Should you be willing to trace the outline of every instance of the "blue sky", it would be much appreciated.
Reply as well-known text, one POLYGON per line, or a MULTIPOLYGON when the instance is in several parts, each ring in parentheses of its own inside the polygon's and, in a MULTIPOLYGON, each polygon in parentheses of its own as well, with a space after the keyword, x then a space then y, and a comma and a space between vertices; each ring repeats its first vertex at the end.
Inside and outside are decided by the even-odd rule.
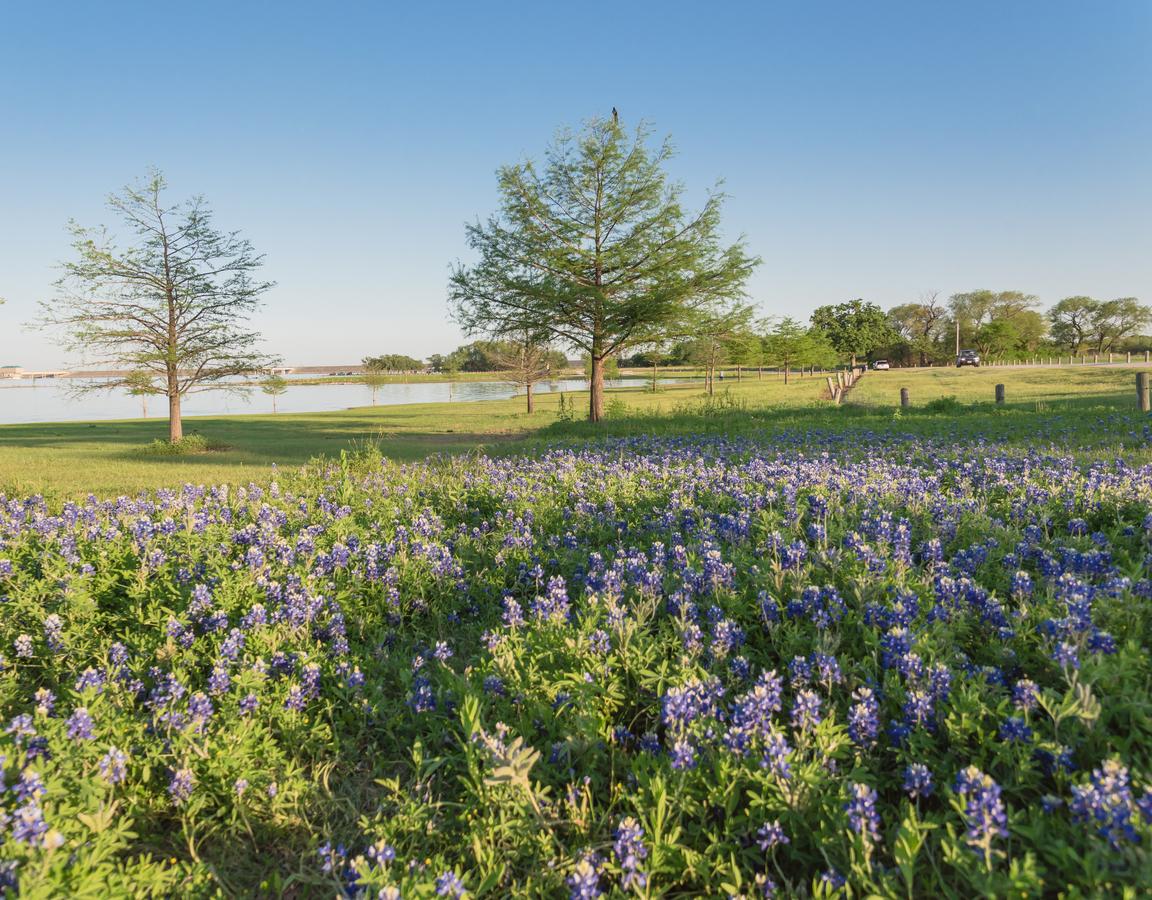
POLYGON ((1152 297, 1152 2, 1122 2, 502 3, 34 3, 0 4, 0 297, 0 364, 57 365, 68 359, 47 337, 20 328, 51 293, 55 263, 69 255, 66 221, 109 222, 102 200, 153 165, 165 171, 174 198, 203 193, 223 227, 242 230, 267 257, 266 276, 278 282, 256 322, 272 350, 294 364, 352 362, 369 353, 405 352, 420 356, 454 348, 462 339, 445 315, 448 263, 467 256, 462 224, 495 209, 495 168, 541 152, 556 129, 617 107, 628 124, 643 116, 674 139, 680 153, 671 168, 694 199, 721 177, 730 196, 725 227, 765 260, 749 291, 767 314, 806 316, 814 306, 859 296, 889 306, 928 290, 1021 289, 1053 302, 1066 295, 1152 297))

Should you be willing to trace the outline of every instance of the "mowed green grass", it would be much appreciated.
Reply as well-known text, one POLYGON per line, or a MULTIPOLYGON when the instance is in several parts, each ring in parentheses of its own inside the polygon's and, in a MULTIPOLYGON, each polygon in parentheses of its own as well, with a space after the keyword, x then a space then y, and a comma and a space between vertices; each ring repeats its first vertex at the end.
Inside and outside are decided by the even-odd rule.
MULTIPOLYGON (((146 452, 150 442, 168 437, 164 419, 0 426, 0 491, 14 497, 40 493, 56 498, 129 494, 143 489, 183 484, 244 483, 268 479, 275 466, 295 468, 317 457, 338 457, 341 451, 373 444, 394 460, 409 461, 437 453, 494 452, 531 446, 532 442, 585 433, 631 433, 658 429, 690 430, 706 397, 701 384, 667 386, 655 393, 633 388, 608 391, 614 419, 597 430, 578 420, 586 414, 587 392, 565 393, 575 421, 559 419, 560 394, 537 394, 535 413, 527 415, 523 398, 512 400, 369 407, 322 413, 185 418, 185 432, 198 433, 227 449, 187 456, 159 456, 146 452)), ((730 377, 719 383, 713 405, 729 409, 797 409, 818 404, 823 379, 794 377, 787 386, 774 374, 758 380, 754 373, 739 380, 730 377)))
POLYGON ((911 406, 919 407, 944 397, 952 397, 964 404, 995 403, 995 384, 1005 384, 1006 404, 1013 405, 1068 401, 1136 403, 1135 373, 1141 371, 1152 372, 1149 367, 1073 367, 975 368, 895 369, 885 372, 869 371, 847 396, 852 404, 900 406, 900 388, 909 388, 911 406))
POLYGON ((57 500, 93 494, 104 497, 184 484, 242 484, 269 480, 275 470, 371 446, 396 461, 410 461, 441 453, 532 451, 556 442, 614 436, 704 433, 859 432, 865 442, 871 433, 894 432, 951 439, 996 440, 1061 448, 1089 457, 1124 448, 1132 461, 1152 461, 1147 434, 1152 420, 1137 411, 1133 367, 1025 368, 899 370, 866 373, 840 408, 821 398, 826 379, 794 376, 786 386, 778 374, 725 379, 710 402, 699 384, 668 386, 655 393, 627 388, 609 392, 610 420, 595 426, 585 422, 587 392, 566 393, 571 417, 559 417, 560 394, 538 394, 535 413, 527 415, 522 397, 515 400, 366 407, 326 413, 187 418, 185 428, 227 448, 187 457, 148 454, 149 442, 166 437, 166 422, 160 419, 0 426, 0 492, 12 497, 41 494, 57 500), (943 397, 955 397, 960 407, 935 412, 926 405, 943 397), (1007 405, 994 406, 994 385, 1006 384, 1007 405), (912 409, 899 410, 899 388, 909 387, 912 409))

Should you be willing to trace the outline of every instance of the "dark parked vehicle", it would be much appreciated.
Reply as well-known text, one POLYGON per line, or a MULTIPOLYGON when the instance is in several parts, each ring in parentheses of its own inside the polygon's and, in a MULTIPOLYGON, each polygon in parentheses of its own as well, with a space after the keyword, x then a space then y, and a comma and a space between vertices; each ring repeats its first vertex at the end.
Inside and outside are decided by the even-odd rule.
POLYGON ((964 350, 956 357, 956 367, 970 366, 979 367, 981 363, 979 353, 974 350, 964 350))

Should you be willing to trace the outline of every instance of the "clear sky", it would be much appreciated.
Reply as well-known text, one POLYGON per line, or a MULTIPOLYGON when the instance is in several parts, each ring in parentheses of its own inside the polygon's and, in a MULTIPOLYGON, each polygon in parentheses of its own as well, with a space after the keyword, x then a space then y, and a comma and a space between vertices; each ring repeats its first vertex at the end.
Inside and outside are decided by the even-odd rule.
POLYGON ((814 306, 860 296, 888 307, 927 290, 1020 289, 1050 302, 1072 294, 1152 298, 1152 5, 1148 0, 964 2, 528 3, 53 2, 0 0, 0 297, 0 365, 55 366, 68 359, 46 337, 23 330, 69 251, 65 222, 110 222, 102 200, 155 165, 165 172, 174 198, 205 194, 222 227, 241 230, 267 257, 265 275, 277 282, 255 324, 289 364, 352 362, 369 353, 448 351, 462 339, 445 314, 448 264, 467 255, 462 224, 495 209, 495 168, 540 153, 557 128, 618 107, 626 124, 645 117, 679 147, 673 169, 695 199, 719 177, 731 196, 724 221, 765 260, 749 289, 766 313, 806 316, 814 306))

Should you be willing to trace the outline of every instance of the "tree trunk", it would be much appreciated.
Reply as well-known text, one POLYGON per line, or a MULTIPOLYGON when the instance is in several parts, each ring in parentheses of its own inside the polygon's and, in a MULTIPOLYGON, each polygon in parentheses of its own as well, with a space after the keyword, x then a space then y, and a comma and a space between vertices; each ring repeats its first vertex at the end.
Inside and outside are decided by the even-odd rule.
POLYGON ((534 400, 533 385, 529 382, 526 387, 526 396, 527 412, 530 414, 534 412, 534 400))
POLYGON ((757 368, 758 376, 757 374, 758 380, 762 380, 763 374, 763 367, 761 366, 757 368))
POLYGON ((181 410, 181 398, 179 392, 170 388, 168 397, 169 401, 169 438, 170 442, 175 443, 181 440, 183 436, 181 410))
POLYGON ((786 386, 789 382, 789 366, 786 362, 783 367, 784 371, 784 383, 786 386))
POLYGON ((590 378, 590 391, 589 422, 601 422, 604 415, 604 357, 592 354, 590 358, 591 369, 590 378))
POLYGON ((653 393, 657 392, 658 367, 656 363, 653 363, 652 370, 652 375, 651 390, 653 393))

